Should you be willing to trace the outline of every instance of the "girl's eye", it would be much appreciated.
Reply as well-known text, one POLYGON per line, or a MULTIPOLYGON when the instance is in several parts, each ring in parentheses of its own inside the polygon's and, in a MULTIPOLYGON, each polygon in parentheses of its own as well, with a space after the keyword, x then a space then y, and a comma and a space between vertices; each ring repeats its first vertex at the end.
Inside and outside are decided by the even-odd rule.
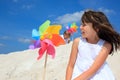
POLYGON ((84 27, 85 25, 86 27, 86 25, 82 23, 81 25, 84 27))

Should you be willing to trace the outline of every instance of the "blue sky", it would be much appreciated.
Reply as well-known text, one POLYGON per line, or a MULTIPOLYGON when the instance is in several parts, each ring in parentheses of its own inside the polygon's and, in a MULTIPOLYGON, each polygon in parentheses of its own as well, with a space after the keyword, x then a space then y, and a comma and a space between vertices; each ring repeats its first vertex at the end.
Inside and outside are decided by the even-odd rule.
MULTIPOLYGON (((76 22, 79 27, 80 23, 80 18, 84 10, 88 9, 99 10, 103 11, 108 17, 111 23, 114 27, 114 29, 120 32, 120 23, 119 25, 120 19, 120 9, 118 6, 120 2, 119 0, 0 0, 0 54, 4 53, 8 53, 10 52, 26 50, 30 44, 31 36, 31 32, 33 28, 38 28, 44 21, 49 20, 51 21, 51 24, 61 24, 63 27, 62 31, 61 29, 61 34, 62 34, 65 28, 65 25, 72 22, 76 22)), ((74 38, 80 36, 80 32, 78 28, 78 32, 73 35, 74 38)))

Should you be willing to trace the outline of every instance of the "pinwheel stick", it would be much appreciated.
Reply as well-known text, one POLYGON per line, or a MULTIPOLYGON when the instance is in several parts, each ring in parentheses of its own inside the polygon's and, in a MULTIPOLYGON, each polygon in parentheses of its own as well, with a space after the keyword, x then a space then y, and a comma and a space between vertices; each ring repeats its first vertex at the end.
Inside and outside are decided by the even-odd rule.
POLYGON ((45 80, 46 71, 47 59, 48 54, 46 52, 45 60, 44 69, 43 76, 43 80, 45 80))

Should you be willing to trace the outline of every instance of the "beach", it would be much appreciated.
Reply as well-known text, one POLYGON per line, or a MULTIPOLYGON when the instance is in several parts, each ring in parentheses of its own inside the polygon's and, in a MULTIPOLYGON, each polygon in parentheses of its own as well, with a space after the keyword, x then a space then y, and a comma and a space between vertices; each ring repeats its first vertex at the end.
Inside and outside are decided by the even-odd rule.
MULTIPOLYGON (((0 54, 0 80, 43 80, 44 67, 45 59, 45 53, 43 56, 40 60, 37 60, 38 54, 38 50, 40 49, 36 49, 34 50, 28 49, 28 50, 13 52, 6 54, 0 54)), ((68 62, 70 54, 72 43, 72 41, 70 44, 62 45, 58 47, 56 47, 56 54, 54 59, 50 58, 52 57, 48 55, 46 68, 45 75, 45 80, 65 80, 66 67, 67 67, 68 62)), ((115 52, 113 56, 109 55, 107 61, 111 69, 117 80, 120 79, 120 63, 119 65, 120 57, 120 51, 116 52, 115 52)))

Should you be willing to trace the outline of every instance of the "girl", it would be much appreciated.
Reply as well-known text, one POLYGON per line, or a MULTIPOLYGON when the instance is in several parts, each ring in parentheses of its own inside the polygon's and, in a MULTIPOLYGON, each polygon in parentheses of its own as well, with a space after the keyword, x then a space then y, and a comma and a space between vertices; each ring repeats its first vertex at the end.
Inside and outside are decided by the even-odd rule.
POLYGON ((109 54, 113 54, 113 51, 118 49, 120 46, 120 35, 113 29, 111 24, 109 22, 107 18, 104 14, 103 12, 96 11, 92 11, 91 10, 84 12, 84 13, 81 19, 82 25, 80 26, 82 37, 80 38, 76 38, 73 42, 71 53, 69 61, 66 72, 66 80, 115 80, 115 79, 106 61, 106 57, 107 58, 109 54))
POLYGON ((64 40, 66 44, 70 43, 70 41, 71 33, 66 30, 63 34, 63 35, 60 36, 64 39, 64 40))

